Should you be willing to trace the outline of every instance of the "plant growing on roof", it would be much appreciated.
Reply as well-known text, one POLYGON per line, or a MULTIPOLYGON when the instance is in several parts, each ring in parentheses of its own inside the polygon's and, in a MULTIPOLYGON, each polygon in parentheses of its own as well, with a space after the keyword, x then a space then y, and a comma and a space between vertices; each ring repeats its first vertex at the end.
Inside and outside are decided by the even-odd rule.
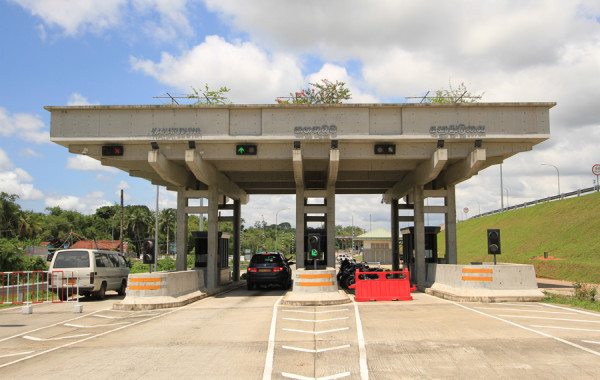
POLYGON ((310 87, 306 88, 294 93, 290 93, 289 97, 276 98, 275 101, 279 104, 340 104, 344 100, 351 99, 351 93, 349 89, 345 87, 346 83, 338 81, 332 82, 327 79, 322 79, 320 83, 309 83, 310 87))

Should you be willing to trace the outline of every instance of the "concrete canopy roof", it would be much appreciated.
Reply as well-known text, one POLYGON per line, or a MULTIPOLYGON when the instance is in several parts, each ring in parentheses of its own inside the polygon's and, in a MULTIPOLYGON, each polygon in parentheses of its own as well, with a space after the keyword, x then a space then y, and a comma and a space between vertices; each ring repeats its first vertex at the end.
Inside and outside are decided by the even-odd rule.
POLYGON ((247 200, 248 194, 295 194, 297 186, 316 191, 334 185, 336 194, 383 194, 386 201, 403 197, 417 184, 431 190, 440 189, 466 180, 484 168, 497 164, 516 153, 531 150, 533 146, 549 138, 549 111, 556 103, 461 103, 457 104, 349 104, 327 105, 248 105, 202 106, 180 105, 87 106, 44 107, 51 113, 51 141, 66 147, 71 153, 88 155, 105 165, 117 168, 173 190, 184 187, 193 190, 205 190, 209 184, 218 186, 219 192, 233 199, 247 200), (236 155, 236 144, 255 144, 257 149, 256 155, 236 155), (106 145, 123 145, 123 156, 104 156, 101 148, 106 145), (394 154, 376 154, 375 146, 382 143, 396 147, 394 154))

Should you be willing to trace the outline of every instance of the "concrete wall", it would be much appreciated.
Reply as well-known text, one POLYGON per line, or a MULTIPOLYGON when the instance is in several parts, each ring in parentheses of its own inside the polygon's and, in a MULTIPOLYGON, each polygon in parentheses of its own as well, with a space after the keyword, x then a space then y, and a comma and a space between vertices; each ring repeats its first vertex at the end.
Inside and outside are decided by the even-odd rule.
POLYGON ((477 301, 488 302, 511 301, 537 301, 544 297, 543 293, 538 289, 537 282, 533 265, 515 264, 454 265, 450 264, 429 264, 427 268, 427 275, 428 293, 445 298, 460 301, 477 301))

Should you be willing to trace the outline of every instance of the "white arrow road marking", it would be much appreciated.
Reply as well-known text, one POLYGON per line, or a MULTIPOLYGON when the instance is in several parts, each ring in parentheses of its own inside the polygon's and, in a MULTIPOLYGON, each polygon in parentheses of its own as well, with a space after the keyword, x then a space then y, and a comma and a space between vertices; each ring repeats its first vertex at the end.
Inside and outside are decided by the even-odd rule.
POLYGON ((285 328, 281 330, 283 330, 292 332, 307 333, 313 334, 316 335, 327 333, 340 331, 349 330, 349 327, 343 327, 345 328, 340 328, 336 329, 321 331, 310 331, 291 329, 287 329, 285 328))
POLYGON ((0 356, 0 358, 2 358, 16 356, 24 355, 29 354, 35 352, 33 351, 27 351, 29 352, 24 352, 18 353, 8 354, 0 356))
POLYGON ((350 376, 350 372, 346 372, 334 375, 327 376, 316 378, 303 376, 284 372, 282 372, 282 376, 293 379, 304 380, 320 380, 333 379, 337 379, 350 376))
POLYGON ((89 328, 104 327, 108 327, 112 326, 128 324, 132 322, 117 322, 119 323, 107 324, 99 325, 95 325, 87 326, 74 324, 66 323, 63 325, 69 327, 82 328, 89 328))
POLYGON ((339 318, 335 318, 323 320, 307 320, 303 319, 285 318, 281 318, 284 320, 296 321, 307 322, 312 322, 316 323, 327 322, 332 321, 349 319, 349 317, 343 317, 339 318))
POLYGON ((23 336, 24 340, 25 339, 36 341, 54 341, 59 340, 76 338, 81 337, 88 336, 91 334, 79 334, 81 335, 68 336, 64 337, 52 338, 40 338, 29 336, 23 336))
POLYGON ((290 350, 294 350, 304 352, 314 353, 318 353, 336 350, 339 349, 343 349, 348 348, 351 346, 349 345, 342 345, 342 346, 320 349, 316 350, 314 349, 307 349, 288 346, 282 346, 282 348, 290 350))
POLYGON ((309 314, 323 314, 328 313, 341 312, 348 311, 347 307, 346 309, 333 310, 325 311, 312 311, 292 310, 283 310, 281 311, 288 312, 302 313, 309 314))

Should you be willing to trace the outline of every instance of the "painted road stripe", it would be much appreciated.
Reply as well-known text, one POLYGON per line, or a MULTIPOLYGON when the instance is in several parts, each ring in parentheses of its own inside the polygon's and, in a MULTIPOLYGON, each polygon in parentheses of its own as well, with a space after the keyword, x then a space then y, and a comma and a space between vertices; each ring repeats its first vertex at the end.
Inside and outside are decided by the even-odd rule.
POLYGON ((120 316, 112 316, 96 315, 92 315, 95 317, 109 319, 118 319, 133 318, 142 317, 155 316, 155 314, 142 314, 138 315, 120 316))
POLYGON ((288 312, 302 313, 309 314, 323 314, 327 313, 342 312, 350 310, 346 308, 346 309, 335 310, 323 311, 312 311, 292 310, 283 310, 281 311, 288 312))
POLYGON ((89 328, 104 327, 108 327, 118 325, 122 325, 132 323, 130 322, 119 322, 111 324, 95 325, 87 325, 89 326, 73 324, 67 323, 63 325, 69 327, 82 328, 89 328))
POLYGON ((303 376, 284 372, 282 372, 282 376, 293 379, 302 380, 320 380, 333 379, 337 379, 346 377, 350 376, 350 372, 341 373, 341 374, 332 375, 316 378, 303 376))
POLYGON ((572 319, 564 318, 541 317, 539 316, 530 316, 510 315, 499 315, 502 317, 520 318, 531 319, 540 319, 549 320, 564 321, 575 322, 596 323, 600 323, 600 320, 595 321, 587 320, 572 319))
POLYGON ((302 333, 307 333, 316 335, 340 331, 349 330, 349 327, 343 327, 345 328, 331 329, 333 330, 315 331, 310 331, 293 329, 289 329, 285 328, 281 330, 302 333))
POLYGON ((85 336, 89 336, 91 334, 80 334, 78 335, 70 336, 54 338, 39 338, 26 335, 27 336, 23 336, 24 339, 35 341, 52 341, 68 339, 83 337, 85 336))
POLYGON ((307 322, 312 322, 317 323, 324 322, 328 322, 332 321, 349 319, 349 317, 340 317, 342 318, 337 318, 321 320, 307 320, 303 319, 287 318, 281 318, 284 320, 296 321, 307 322))
POLYGON ((8 357, 24 355, 29 354, 35 352, 33 351, 29 351, 27 352, 15 353, 11 354, 7 354, 0 356, 0 358, 4 358, 8 357))
POLYGON ((530 325, 530 327, 545 328, 556 329, 569 330, 582 331, 595 332, 599 332, 600 330, 596 329, 590 329, 574 328, 564 327, 552 326, 534 325, 530 325))
POLYGON ((476 309, 483 310, 492 310, 513 311, 525 311, 529 313, 537 313, 558 314, 568 314, 573 315, 578 313, 570 312, 546 311, 542 310, 531 310, 515 309, 495 307, 475 307, 476 309))
POLYGON ((600 342, 598 341, 594 341, 582 340, 583 342, 588 343, 595 344, 599 344, 600 346, 600 342))
POLYGON ((282 346, 283 349, 293 350, 303 352, 314 353, 318 353, 348 348, 351 346, 349 345, 342 345, 342 346, 320 349, 307 349, 288 346, 282 346))
POLYGON ((364 336, 357 302, 353 300, 354 307, 355 311, 357 330, 358 343, 359 347, 359 360, 361 379, 364 380, 368 380, 369 377, 366 352, 364 336))
POLYGON ((270 380, 272 375, 273 367, 273 363, 275 340, 276 327, 277 313, 277 309, 281 300, 282 300, 283 296, 281 296, 276 302, 273 307, 273 314, 271 323, 268 343, 268 347, 263 374, 263 380, 270 380))
POLYGON ((542 304, 547 307, 557 308, 570 311, 577 312, 575 313, 590 315, 596 317, 600 317, 600 314, 592 312, 581 310, 573 309, 556 305, 546 304, 542 304))
POLYGON ((474 312, 506 323, 514 326, 555 340, 595 355, 600 356, 600 352, 592 350, 588 348, 566 340, 543 332, 538 330, 533 329, 519 324, 493 315, 489 314, 483 312, 466 306, 456 302, 443 299, 440 300, 474 312))

